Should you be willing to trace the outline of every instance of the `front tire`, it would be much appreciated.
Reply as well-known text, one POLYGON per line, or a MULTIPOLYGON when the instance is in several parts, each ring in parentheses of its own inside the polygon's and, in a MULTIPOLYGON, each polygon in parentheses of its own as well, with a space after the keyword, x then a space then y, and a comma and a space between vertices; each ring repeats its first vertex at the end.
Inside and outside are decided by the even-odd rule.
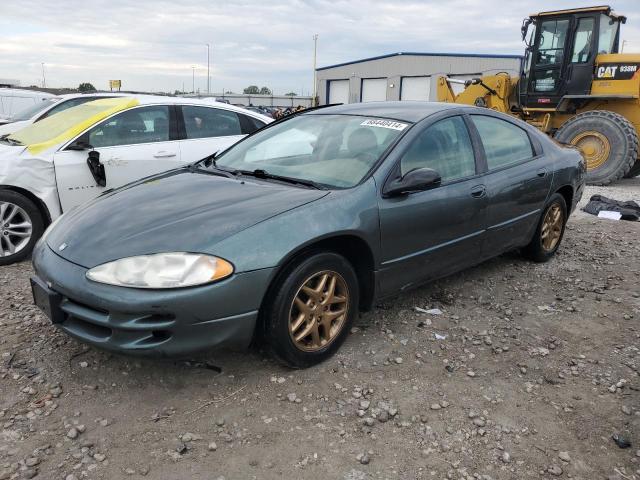
POLYGON ((0 265, 6 265, 21 261, 30 255, 36 242, 42 235, 44 231, 44 221, 41 213, 38 208, 30 199, 19 193, 9 190, 0 190, 0 265))
POLYGON ((359 287, 356 274, 350 263, 342 256, 329 252, 321 252, 312 254, 290 266, 282 274, 266 313, 266 339, 277 358, 292 368, 306 368, 324 361, 335 353, 347 336, 359 305, 359 287))
POLYGON ((526 257, 536 262, 545 262, 549 260, 553 257, 560 245, 564 234, 567 220, 568 219, 566 203, 564 197, 557 192, 551 196, 544 209, 535 232, 529 244, 525 247, 523 252, 526 257))
POLYGON ((638 158, 638 135, 633 124, 627 119, 621 115, 610 111, 594 110, 578 114, 566 121, 555 134, 555 138, 562 143, 571 144, 579 148, 584 156, 587 166, 587 183, 593 185, 606 185, 627 175, 638 158))

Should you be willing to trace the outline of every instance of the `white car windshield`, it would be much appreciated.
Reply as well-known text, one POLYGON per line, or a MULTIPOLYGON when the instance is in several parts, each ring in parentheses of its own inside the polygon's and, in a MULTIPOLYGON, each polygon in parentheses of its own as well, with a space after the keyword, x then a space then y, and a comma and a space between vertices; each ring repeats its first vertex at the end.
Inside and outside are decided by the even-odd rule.
POLYGON ((61 142, 69 140, 77 134, 101 120, 112 114, 138 104, 137 100, 131 98, 123 97, 97 100, 85 103, 53 115, 9 135, 6 139, 9 143, 20 145, 27 145, 46 144, 52 142, 61 142))
POLYGON ((329 187, 340 188, 348 188, 358 184, 373 167, 391 143, 409 127, 409 123, 386 119, 346 115, 311 114, 295 117, 261 131, 235 146, 216 159, 215 164, 217 168, 235 172, 258 173, 262 176, 277 176, 306 181, 329 187))

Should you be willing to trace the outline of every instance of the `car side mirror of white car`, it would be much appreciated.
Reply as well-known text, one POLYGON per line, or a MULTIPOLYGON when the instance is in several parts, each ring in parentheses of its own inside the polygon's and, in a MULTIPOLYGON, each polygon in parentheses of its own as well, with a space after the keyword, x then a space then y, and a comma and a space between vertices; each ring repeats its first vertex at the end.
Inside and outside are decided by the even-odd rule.
POLYGON ((87 164, 89 168, 94 179, 99 186, 104 187, 106 186, 106 175, 104 165, 100 161, 100 152, 93 150, 88 153, 87 164))

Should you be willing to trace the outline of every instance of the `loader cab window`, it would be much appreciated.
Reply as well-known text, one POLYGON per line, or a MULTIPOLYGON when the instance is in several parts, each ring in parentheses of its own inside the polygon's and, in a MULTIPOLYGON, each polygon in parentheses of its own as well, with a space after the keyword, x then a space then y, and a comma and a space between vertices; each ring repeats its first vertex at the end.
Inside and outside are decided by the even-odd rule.
POLYGON ((601 54, 617 53, 617 35, 619 26, 619 22, 605 15, 601 15, 600 19, 598 45, 598 53, 601 54))
POLYGON ((592 41, 594 30, 594 18, 580 18, 576 31, 573 51, 571 61, 571 63, 584 63, 588 61, 590 56, 592 41))
POLYGON ((562 64, 564 56, 564 50, 569 23, 569 19, 563 20, 546 20, 541 23, 539 44, 537 53, 537 57, 535 61, 536 65, 558 65, 562 64))

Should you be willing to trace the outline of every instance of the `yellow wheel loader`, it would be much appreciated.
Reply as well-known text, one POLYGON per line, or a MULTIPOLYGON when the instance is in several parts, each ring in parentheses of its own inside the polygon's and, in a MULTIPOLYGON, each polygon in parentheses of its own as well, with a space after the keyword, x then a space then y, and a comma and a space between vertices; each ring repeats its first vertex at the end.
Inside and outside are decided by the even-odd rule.
POLYGON ((581 150, 587 165, 587 183, 603 186, 623 177, 640 175, 639 145, 640 119, 640 54, 618 54, 620 24, 627 20, 624 16, 616 15, 608 5, 584 8, 544 12, 532 15, 523 21, 522 36, 526 48, 519 77, 514 77, 505 72, 464 81, 439 76, 437 85, 438 101, 475 105, 489 108, 514 115, 546 132, 562 143, 574 145, 581 150), (451 83, 465 83, 465 89, 457 95, 453 91, 451 83))

